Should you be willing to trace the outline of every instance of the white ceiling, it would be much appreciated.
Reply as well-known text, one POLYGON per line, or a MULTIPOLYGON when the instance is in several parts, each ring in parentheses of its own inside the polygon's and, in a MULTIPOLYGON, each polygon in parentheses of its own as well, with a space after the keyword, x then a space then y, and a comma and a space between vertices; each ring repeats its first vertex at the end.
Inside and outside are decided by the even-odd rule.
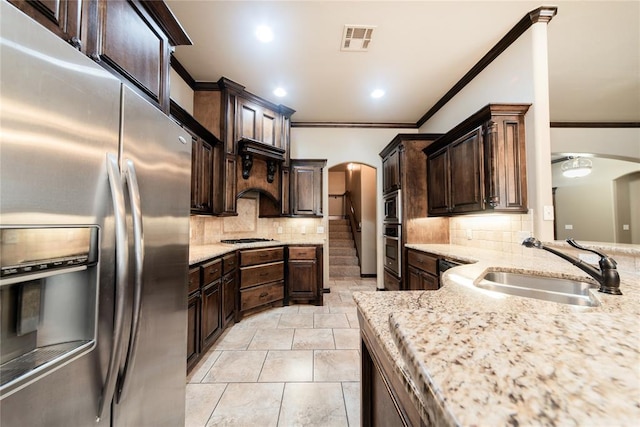
POLYGON ((195 44, 177 47, 175 56, 196 81, 215 81, 224 76, 246 87, 248 91, 278 104, 284 104, 296 110, 293 122, 316 122, 415 123, 483 56, 528 12, 541 6, 558 6, 558 13, 548 25, 551 121, 640 121, 640 1, 581 1, 571 0, 548 2, 523 0, 495 1, 267 1, 167 0, 168 4, 195 44), (344 24, 376 25, 369 52, 340 52, 340 42, 344 24), (273 29, 276 38, 269 44, 258 43, 253 33, 259 24, 269 24, 273 29), (289 92, 285 98, 277 98, 271 93, 276 86, 283 86, 289 92), (384 88, 386 95, 379 99, 371 99, 368 94, 376 87, 384 88))

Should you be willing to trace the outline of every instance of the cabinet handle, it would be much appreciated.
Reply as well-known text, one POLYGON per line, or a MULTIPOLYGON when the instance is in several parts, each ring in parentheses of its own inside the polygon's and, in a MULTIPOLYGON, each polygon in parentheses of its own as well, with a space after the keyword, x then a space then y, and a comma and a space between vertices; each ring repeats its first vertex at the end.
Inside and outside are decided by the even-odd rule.
POLYGON ((213 270, 211 270, 209 274, 212 275, 216 274, 219 270, 217 269, 213 270))
POLYGON ((263 272, 265 273, 261 273, 260 276, 261 277, 265 277, 269 275, 269 273, 267 272, 263 272))
POLYGON ((269 295, 268 292, 262 292, 259 296, 259 298, 263 298, 269 295))

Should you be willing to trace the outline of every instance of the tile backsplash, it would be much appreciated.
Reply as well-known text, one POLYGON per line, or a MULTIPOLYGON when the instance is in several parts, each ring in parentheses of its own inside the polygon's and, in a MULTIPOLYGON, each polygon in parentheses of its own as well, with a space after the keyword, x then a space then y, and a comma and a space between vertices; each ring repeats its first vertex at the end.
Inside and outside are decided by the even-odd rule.
POLYGON ((523 239, 532 235, 533 225, 531 214, 519 214, 464 216, 457 216, 451 217, 449 222, 450 234, 450 244, 482 248, 511 253, 523 253, 523 248, 521 244, 523 239))
POLYGON ((195 216, 190 216, 190 245, 216 244, 224 239, 247 238, 256 237, 290 241, 312 241, 323 240, 327 238, 328 227, 322 218, 258 218, 258 198, 238 198, 237 203, 238 216, 225 217, 195 216))

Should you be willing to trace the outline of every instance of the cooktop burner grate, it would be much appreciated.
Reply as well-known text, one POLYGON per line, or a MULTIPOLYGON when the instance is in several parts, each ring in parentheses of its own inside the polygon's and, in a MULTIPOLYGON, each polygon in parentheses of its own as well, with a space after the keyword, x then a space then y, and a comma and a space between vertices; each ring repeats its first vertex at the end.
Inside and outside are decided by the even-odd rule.
POLYGON ((231 239, 221 240, 221 243, 232 244, 250 243, 275 241, 274 239, 258 238, 242 238, 240 239, 231 239))

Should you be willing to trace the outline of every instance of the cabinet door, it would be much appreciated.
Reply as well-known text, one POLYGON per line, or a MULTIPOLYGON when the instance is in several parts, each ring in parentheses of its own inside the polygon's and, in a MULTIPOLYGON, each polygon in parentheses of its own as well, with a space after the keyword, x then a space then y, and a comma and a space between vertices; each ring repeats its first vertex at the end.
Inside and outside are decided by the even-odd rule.
POLYGON ((164 111, 169 113, 169 57, 170 45, 166 35, 138 2, 99 0, 87 3, 98 18, 90 22, 87 38, 87 54, 109 69, 116 72, 131 83, 164 111))
POLYGON ((200 351, 200 324, 201 302, 201 295, 199 291, 191 295, 190 296, 188 302, 188 314, 187 337, 187 368, 190 369, 194 365, 198 358, 200 351))
POLYGON ((191 210, 195 213, 213 213, 212 198, 213 168, 213 147, 208 143, 202 139, 196 136, 192 136, 192 160, 191 193, 191 210))
POLYGON ((393 274, 389 272, 385 269, 383 278, 384 284, 384 289, 388 291, 399 291, 401 288, 401 280, 397 278, 393 274))
POLYGON ((233 318, 235 313, 236 298, 237 288, 236 273, 232 272, 224 276, 222 283, 222 316, 223 326, 230 322, 233 318))
POLYGON ((486 198, 487 208, 495 211, 512 212, 527 212, 527 204, 526 155, 525 153, 524 132, 521 117, 514 116, 488 122, 485 131, 484 144, 485 156, 486 198))
POLYGON ((80 35, 81 0, 32 0, 28 1, 22 0, 10 0, 8 1, 49 30, 78 49, 81 49, 80 35))
POLYGON ((290 202, 293 215, 318 216, 322 216, 322 166, 315 164, 302 164, 292 161, 291 194, 290 202))
POLYGON ((202 302, 203 307, 202 312, 202 348, 205 349, 217 338, 217 334, 221 331, 221 301, 220 282, 219 280, 207 286, 203 291, 202 302))
POLYGON ((425 272, 420 272, 420 279, 421 285, 420 283, 421 290, 437 290, 439 287, 439 280, 437 276, 432 275, 425 272))
POLYGON ((315 260, 290 260, 288 264, 289 269, 288 274, 288 295, 290 299, 313 299, 316 297, 317 289, 317 264, 315 260))
POLYGON ((239 98, 238 97, 237 128, 239 135, 238 139, 247 138, 261 142, 265 144, 279 147, 282 145, 281 138, 281 127, 279 114, 254 102, 239 98))
POLYGON ((386 157, 383 161, 383 194, 396 190, 400 188, 400 152, 396 149, 386 157))
POLYGON ((422 290, 422 286, 421 271, 413 267, 409 266, 407 270, 408 274, 407 279, 407 290, 422 290))
POLYGON ((449 211, 449 161, 448 150, 445 149, 441 151, 429 156, 427 162, 427 184, 428 214, 435 215, 447 214, 449 211))
POLYGON ((458 213, 480 211, 484 208, 483 195, 484 182, 482 160, 483 162, 482 149, 482 136, 481 134, 482 128, 479 127, 451 144, 448 149, 449 153, 450 195, 449 203, 451 212, 458 213))

